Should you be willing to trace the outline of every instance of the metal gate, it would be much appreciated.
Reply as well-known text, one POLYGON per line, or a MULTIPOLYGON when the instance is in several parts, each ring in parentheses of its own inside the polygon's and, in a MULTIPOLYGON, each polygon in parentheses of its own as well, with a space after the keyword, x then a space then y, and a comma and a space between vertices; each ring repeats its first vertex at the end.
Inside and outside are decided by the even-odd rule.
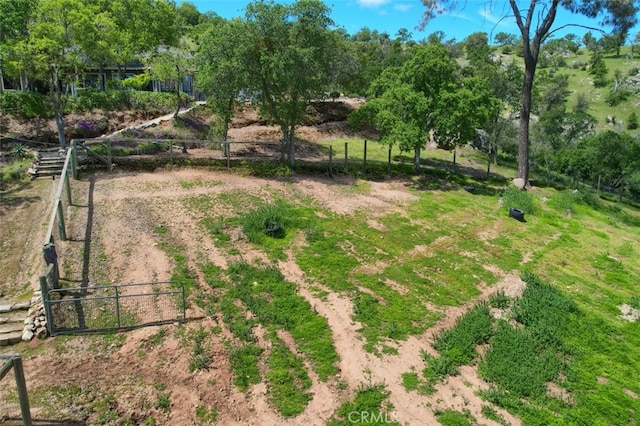
POLYGON ((50 335, 108 331, 130 329, 144 326, 186 321, 186 301, 184 285, 178 282, 154 282, 150 283, 122 284, 116 285, 53 289, 47 292, 44 302, 47 319, 47 327, 50 335))

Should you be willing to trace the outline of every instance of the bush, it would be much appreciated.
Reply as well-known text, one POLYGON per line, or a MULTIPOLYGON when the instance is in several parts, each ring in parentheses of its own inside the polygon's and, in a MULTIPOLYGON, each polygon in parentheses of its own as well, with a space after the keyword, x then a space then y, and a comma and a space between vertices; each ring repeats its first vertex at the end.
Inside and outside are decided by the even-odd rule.
POLYGON ((631 93, 629 89, 621 87, 616 90, 610 90, 605 99, 606 103, 611 106, 616 106, 623 102, 627 101, 631 95, 631 93))
POLYGON ((267 204, 250 211, 241 218, 242 229, 250 242, 257 243, 261 241, 265 235, 280 238, 284 237, 285 233, 284 224, 285 210, 283 206, 275 204, 267 204))
POLYGON ((501 321, 491 341, 491 346, 485 354, 484 362, 480 366, 481 375, 486 379, 496 383, 501 387, 522 397, 540 397, 546 393, 546 382, 552 381, 561 369, 563 364, 555 351, 550 349, 540 350, 533 336, 524 329, 512 328, 508 323, 501 321))
POLYGON ((630 130, 634 130, 638 128, 639 126, 638 117, 635 111, 633 111, 629 116, 627 120, 627 129, 630 130))
POLYGON ((578 309, 574 302, 563 295, 554 287, 541 281, 536 275, 527 272, 521 277, 528 284, 522 296, 516 303, 514 307, 514 316, 517 321, 527 326, 531 333, 535 337, 537 342, 545 347, 551 347, 559 350, 563 348, 563 342, 568 330, 568 316, 573 313, 577 313, 578 309))
POLYGON ((15 117, 28 118, 33 118, 38 116, 47 117, 53 117, 53 111, 48 103, 48 100, 46 96, 36 92, 26 91, 5 91, 0 94, 0 108, 3 112, 7 112, 15 117))
POLYGON ((467 364, 472 361, 477 354, 475 349, 475 345, 486 343, 490 338, 492 331, 491 317, 488 303, 484 302, 477 305, 473 308, 457 319, 455 325, 450 329, 444 331, 435 336, 433 347, 443 355, 449 358, 459 365, 467 364))
POLYGON ((503 205, 507 211, 511 208, 517 208, 528 214, 534 214, 537 209, 536 203, 534 197, 528 192, 511 187, 502 192, 503 205))

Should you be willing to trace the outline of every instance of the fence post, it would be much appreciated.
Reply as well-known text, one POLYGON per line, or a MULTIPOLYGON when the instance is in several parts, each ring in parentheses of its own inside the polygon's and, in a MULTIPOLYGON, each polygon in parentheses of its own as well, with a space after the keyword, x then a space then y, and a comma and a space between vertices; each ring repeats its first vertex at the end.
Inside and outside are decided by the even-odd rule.
POLYGON ((116 303, 116 307, 117 325, 119 330, 121 327, 120 313, 119 304, 119 292, 118 290, 119 286, 115 286, 116 303))
POLYGON ((184 283, 181 283, 182 297, 182 311, 183 309, 182 316, 182 320, 185 321, 186 319, 186 307, 187 309, 186 302, 186 294, 185 287, 184 283))
POLYGON ((363 172, 366 173, 367 154, 367 140, 364 140, 364 147, 363 164, 363 172))
POLYGON ((107 139, 107 156, 109 171, 111 171, 112 165, 112 151, 111 140, 109 139, 107 139))
POLYGON ((601 175, 598 175, 597 192, 597 197, 599 200, 600 195, 601 181, 601 175))
POLYGON ((59 199, 58 201, 57 199, 56 208, 56 212, 57 216, 58 226, 60 237, 62 241, 66 241, 67 239, 63 213, 62 206, 59 199))
POLYGON ((44 259, 47 266, 52 265, 51 276, 52 274, 52 287, 55 289, 59 288, 59 279, 58 258, 57 254, 55 250, 55 243, 49 243, 44 245, 43 250, 44 259))
POLYGON ((330 144, 329 149, 329 176, 332 176, 332 158, 333 156, 332 147, 330 144))
POLYGON ((170 140, 169 143, 169 147, 170 159, 170 163, 173 167, 174 162, 173 153, 173 144, 170 140))
POLYGON ((51 315, 51 309, 49 303, 49 290, 46 278, 46 276, 39 276, 41 296, 43 303, 45 313, 46 323, 46 327, 49 335, 51 336, 55 335, 53 333, 54 324, 53 326, 53 319, 51 315))
POLYGON ((345 173, 348 172, 348 142, 345 142, 345 173))
POLYGON ((65 182, 65 187, 66 191, 67 199, 69 205, 72 205, 72 198, 71 191, 70 182, 68 174, 65 175, 61 177, 63 178, 65 182))
POLYGON ((23 423, 26 426, 31 426, 32 424, 27 390, 24 376, 24 372, 22 362, 20 355, 15 355, 12 360, 16 383, 19 399, 23 423))
POLYGON ((76 141, 74 138, 71 142, 70 155, 70 160, 71 174, 73 178, 73 179, 77 179, 77 152, 76 141))
POLYGON ((390 174, 391 168, 391 164, 392 150, 393 149, 389 148, 388 153, 388 174, 390 174))
POLYGON ((227 169, 230 169, 230 142, 225 142, 225 148, 227 164, 227 169))

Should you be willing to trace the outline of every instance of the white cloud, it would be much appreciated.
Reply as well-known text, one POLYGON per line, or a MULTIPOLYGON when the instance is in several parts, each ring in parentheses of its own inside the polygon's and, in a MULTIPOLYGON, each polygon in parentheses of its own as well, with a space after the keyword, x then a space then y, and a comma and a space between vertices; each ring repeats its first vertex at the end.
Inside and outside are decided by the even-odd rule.
POLYGON ((490 10, 484 9, 479 9, 479 14, 483 19, 487 21, 495 24, 499 22, 501 18, 496 17, 492 14, 490 10))
POLYGON ((371 8, 377 8, 384 5, 384 4, 389 3, 390 0, 357 0, 358 4, 361 6, 371 8))
POLYGON ((394 5, 394 9, 401 12, 407 12, 414 7, 410 4, 401 3, 394 5))

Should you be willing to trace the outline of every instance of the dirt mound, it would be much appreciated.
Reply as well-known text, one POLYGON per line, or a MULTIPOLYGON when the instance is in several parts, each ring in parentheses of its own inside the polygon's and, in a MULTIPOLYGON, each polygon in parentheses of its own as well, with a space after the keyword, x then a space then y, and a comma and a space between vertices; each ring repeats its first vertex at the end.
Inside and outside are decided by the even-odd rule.
MULTIPOLYGON (((342 99, 334 101, 321 101, 313 102, 309 105, 303 126, 299 127, 298 137, 306 141, 316 141, 323 138, 350 135, 349 127, 346 121, 349 114, 361 104, 360 100, 342 99)), ((130 111, 96 111, 88 113, 73 113, 65 116, 65 132, 67 140, 78 138, 94 138, 144 123, 154 118, 143 111, 134 110, 130 111)), ((186 139, 209 139, 214 116, 204 107, 198 107, 174 120, 169 120, 147 128, 128 131, 124 136, 143 138, 186 139)), ((234 116, 229 134, 231 140, 240 141, 280 141, 282 137, 279 127, 275 126, 263 117, 249 104, 245 104, 234 116)), ((18 119, 10 116, 3 116, 0 125, 0 130, 7 136, 51 144, 57 147, 58 141, 55 120, 51 118, 18 119)))

